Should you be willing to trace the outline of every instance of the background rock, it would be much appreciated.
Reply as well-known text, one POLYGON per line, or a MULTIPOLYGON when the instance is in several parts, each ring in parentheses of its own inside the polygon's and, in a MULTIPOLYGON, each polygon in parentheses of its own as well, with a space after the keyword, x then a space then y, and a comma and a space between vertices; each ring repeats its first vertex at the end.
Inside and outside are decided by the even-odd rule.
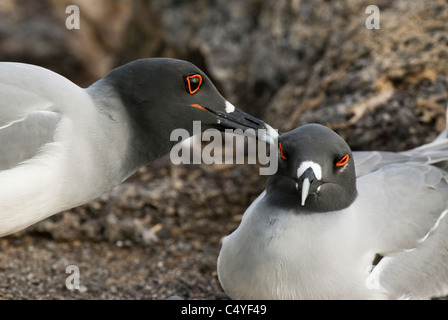
MULTIPOLYGON (((0 60, 33 63, 60 73, 81 86, 88 86, 114 67, 139 58, 154 56, 174 57, 191 61, 204 70, 227 99, 237 106, 263 119, 282 132, 310 122, 318 122, 331 127, 344 137, 355 151, 374 149, 396 151, 412 148, 433 139, 445 126, 445 107, 447 103, 448 9, 445 1, 395 1, 227 0, 205 1, 170 0, 132 1, 5 0, 0 3, 0 60), (377 4, 381 11, 380 30, 368 30, 365 26, 366 6, 377 4), (78 5, 81 13, 80 30, 65 29, 66 7, 72 4, 78 5)), ((258 165, 201 165, 175 166, 165 157, 140 170, 123 184, 91 203, 54 216, 16 234, 0 239, 0 298, 94 298, 98 299, 131 298, 167 298, 173 296, 188 298, 213 298, 220 289, 216 275, 216 262, 221 238, 236 228, 245 209, 264 188, 265 177, 258 175, 258 165), (71 264, 80 266, 83 289, 72 291, 65 288, 65 268, 71 264)))

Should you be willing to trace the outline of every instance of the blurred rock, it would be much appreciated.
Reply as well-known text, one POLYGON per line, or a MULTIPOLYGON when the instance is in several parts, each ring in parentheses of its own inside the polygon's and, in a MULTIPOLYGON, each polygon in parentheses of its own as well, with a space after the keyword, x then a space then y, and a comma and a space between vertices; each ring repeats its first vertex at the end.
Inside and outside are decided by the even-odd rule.
POLYGON ((118 1, 54 0, 35 1, 27 0, 7 0, 0 7, 0 59, 20 61, 38 64, 56 71, 83 85, 91 84, 113 67, 139 58, 151 56, 168 56, 189 60, 205 70, 228 100, 284 131, 309 122, 323 123, 337 130, 356 150, 373 148, 387 150, 401 150, 429 141, 443 129, 446 99, 448 42, 446 22, 448 10, 445 1, 411 2, 404 0, 375 2, 380 8, 380 30, 367 30, 365 8, 373 2, 365 0, 321 1, 309 0, 246 0, 190 1, 186 0, 118 1), (66 8, 70 3, 80 8, 81 27, 78 31, 65 29, 66 8))
POLYGON ((117 50, 122 46, 124 31, 131 18, 131 6, 125 1, 113 1, 101 0, 93 2, 82 0, 44 0, 40 1, 26 0, 5 0, 0 6, 0 60, 22 62, 34 64, 48 68, 65 76, 79 85, 86 86, 104 75, 113 67, 117 50), (66 11, 68 5, 78 5, 80 12, 80 29, 66 29, 65 21, 69 15, 66 11))
POLYGON ((152 1, 164 28, 167 42, 185 57, 194 60, 199 52, 208 70, 231 101, 265 120, 283 132, 305 123, 316 122, 328 125, 343 135, 354 149, 404 150, 429 141, 445 126, 444 114, 447 97, 447 52, 446 23, 448 8, 443 1, 418 2, 400 1, 377 1, 381 14, 381 30, 368 30, 365 26, 366 15, 365 10, 372 1, 255 1, 233 1, 206 2, 174 1, 152 1))

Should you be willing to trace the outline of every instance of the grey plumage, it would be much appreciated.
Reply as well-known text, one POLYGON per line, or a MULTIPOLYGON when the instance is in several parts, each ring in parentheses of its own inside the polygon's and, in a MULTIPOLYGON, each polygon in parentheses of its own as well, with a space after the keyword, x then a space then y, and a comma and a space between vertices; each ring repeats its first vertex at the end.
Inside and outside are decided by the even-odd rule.
POLYGON ((218 275, 224 289, 233 299, 425 299, 448 294, 448 185, 447 180, 448 138, 441 136, 433 142, 418 148, 404 152, 352 152, 353 161, 339 167, 335 165, 343 154, 351 154, 342 147, 338 147, 341 155, 334 155, 334 143, 322 144, 314 142, 327 139, 331 143, 333 134, 329 129, 322 127, 314 132, 305 126, 301 130, 289 132, 279 137, 280 144, 287 137, 290 143, 283 143, 283 151, 290 154, 283 167, 291 167, 289 176, 285 178, 286 171, 280 170, 268 183, 266 191, 248 208, 238 229, 224 239, 218 262, 218 275), (292 186, 300 177, 294 176, 295 169, 307 161, 311 161, 320 165, 322 169, 321 188, 308 196, 322 208, 329 208, 347 193, 357 196, 353 202, 345 201, 345 207, 334 210, 314 210, 307 207, 308 197, 303 207, 300 203, 300 192, 292 186), (325 187, 327 177, 338 186, 338 193, 327 193, 325 187), (347 181, 356 181, 356 191, 347 186, 347 181), (279 179, 286 182, 280 185, 271 184, 279 179))
POLYGON ((20 230, 49 216, 92 200, 122 182, 139 168, 167 153, 175 142, 170 140, 170 133, 177 128, 192 132, 193 121, 202 121, 202 130, 213 128, 223 131, 228 128, 255 129, 265 129, 264 123, 230 104, 218 91, 203 71, 187 61, 164 58, 148 58, 134 61, 115 69, 88 88, 81 88, 62 76, 44 68, 23 63, 0 62, 0 237, 20 230))
POLYGON ((13 168, 26 160, 35 157, 42 146, 53 141, 55 132, 57 125, 61 118, 59 114, 51 112, 38 112, 29 114, 23 121, 16 122, 0 130, 0 143, 1 147, 0 164, 0 170, 5 170, 13 168))

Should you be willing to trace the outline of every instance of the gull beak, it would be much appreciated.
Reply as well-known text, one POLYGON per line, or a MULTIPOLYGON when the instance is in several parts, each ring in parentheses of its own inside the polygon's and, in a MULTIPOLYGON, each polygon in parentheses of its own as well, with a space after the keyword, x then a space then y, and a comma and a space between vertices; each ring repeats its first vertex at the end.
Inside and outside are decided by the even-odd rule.
POLYGON ((191 104, 190 107, 211 113, 217 120, 217 130, 224 131, 227 129, 242 129, 240 130, 254 129, 254 137, 262 141, 272 145, 277 145, 278 136, 278 132, 269 125, 265 123, 261 120, 237 108, 227 101, 225 101, 225 111, 219 110, 215 110, 199 104, 191 104))
POLYGON ((298 179, 299 179, 296 185, 297 190, 301 191, 301 205, 304 206, 307 199, 310 193, 316 192, 316 188, 318 189, 319 184, 320 184, 314 172, 312 167, 308 167, 298 179))
POLYGON ((265 123, 264 122, 264 126, 266 130, 266 132, 262 131, 259 131, 259 134, 258 139, 267 143, 271 145, 277 145, 278 137, 279 135, 277 130, 273 128, 269 125, 265 123))
POLYGON ((304 206, 307 197, 308 197, 310 186, 310 180, 307 176, 303 181, 302 185, 301 200, 301 205, 304 206))
POLYGON ((256 130, 265 128, 265 125, 263 121, 249 114, 234 106, 229 102, 225 100, 225 111, 218 110, 214 111, 208 108, 204 108, 213 114, 219 121, 220 126, 223 129, 229 128, 232 129, 240 129, 244 130, 248 129, 252 129, 256 130))

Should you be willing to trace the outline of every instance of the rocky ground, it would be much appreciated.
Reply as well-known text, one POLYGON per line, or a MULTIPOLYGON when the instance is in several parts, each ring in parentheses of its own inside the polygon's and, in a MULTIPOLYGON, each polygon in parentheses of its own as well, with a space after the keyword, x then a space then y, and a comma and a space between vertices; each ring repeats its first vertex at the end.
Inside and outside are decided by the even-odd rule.
POLYGON ((216 264, 221 238, 236 228, 246 207, 264 188, 256 171, 250 167, 246 169, 241 165, 172 165, 168 158, 164 157, 139 171, 111 192, 86 205, 61 213, 16 234, 0 239, 0 298, 9 299, 165 299, 175 296, 192 299, 214 299, 222 294, 217 278, 216 264), (66 273, 66 267, 76 265, 79 269, 81 279, 80 289, 71 291, 66 288, 66 279, 72 273, 66 273), (234 189, 241 189, 237 194, 234 189))
MULTIPOLYGON (((332 1, 291 0, 145 1, 84 1, 55 1, 5 0, 0 3, 0 60, 19 61, 41 65, 62 74, 81 86, 87 86, 113 67, 138 58, 153 56, 177 57, 194 62, 208 74, 226 98, 237 106, 265 120, 280 131, 286 131, 304 123, 317 122, 330 126, 346 139, 354 150, 404 150, 432 140, 445 126, 445 108, 448 98, 448 45, 447 30, 448 7, 445 1, 368 1, 354 0, 332 1), (70 4, 78 4, 81 14, 80 30, 66 30, 65 25, 65 7, 70 4), (367 30, 365 7, 376 3, 381 11, 381 30, 367 30)), ((258 175, 258 165, 190 165, 174 166, 166 156, 142 169, 111 192, 90 203, 47 219, 24 231, 0 239, 0 299, 166 299, 173 296, 194 299, 214 299, 221 290, 216 276, 216 263, 221 238, 236 228, 245 209, 263 189, 265 177, 258 175), (79 291, 66 289, 66 268, 70 265, 78 265, 81 279, 79 291)))

